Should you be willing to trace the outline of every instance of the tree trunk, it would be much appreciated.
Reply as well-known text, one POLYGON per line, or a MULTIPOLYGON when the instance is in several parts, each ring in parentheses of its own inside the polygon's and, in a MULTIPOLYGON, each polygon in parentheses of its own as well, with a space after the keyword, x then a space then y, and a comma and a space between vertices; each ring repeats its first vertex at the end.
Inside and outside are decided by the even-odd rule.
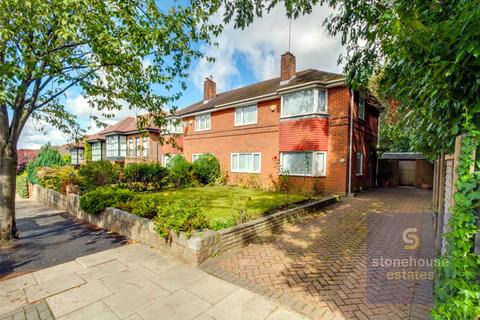
POLYGON ((0 243, 6 243, 16 237, 15 210, 16 178, 16 173, 17 159, 16 148, 8 145, 4 148, 0 149, 0 243))

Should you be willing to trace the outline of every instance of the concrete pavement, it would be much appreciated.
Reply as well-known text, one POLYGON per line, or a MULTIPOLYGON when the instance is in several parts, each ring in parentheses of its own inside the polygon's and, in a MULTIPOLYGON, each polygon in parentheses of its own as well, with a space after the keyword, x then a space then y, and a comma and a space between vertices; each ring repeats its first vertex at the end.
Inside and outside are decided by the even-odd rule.
POLYGON ((193 319, 200 320, 217 319, 280 320, 284 319, 297 320, 303 318, 268 298, 214 277, 195 267, 182 263, 167 253, 154 250, 140 244, 132 244, 81 257, 69 262, 0 282, 0 319, 70 319, 126 319, 131 320, 146 319, 193 319), (47 313, 44 306, 48 306, 47 313))

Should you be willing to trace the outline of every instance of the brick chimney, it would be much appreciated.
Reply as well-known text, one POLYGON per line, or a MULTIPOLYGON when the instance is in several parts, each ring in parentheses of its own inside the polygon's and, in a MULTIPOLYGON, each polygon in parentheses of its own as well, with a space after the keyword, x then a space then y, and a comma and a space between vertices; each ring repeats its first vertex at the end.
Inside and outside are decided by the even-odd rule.
POLYGON ((281 81, 287 81, 294 77, 296 72, 296 59, 294 55, 287 51, 287 52, 282 55, 281 58, 281 76, 280 74, 281 81))
POLYGON ((216 84, 213 80, 211 75, 210 77, 206 77, 204 83, 204 100, 208 100, 216 96, 216 84))

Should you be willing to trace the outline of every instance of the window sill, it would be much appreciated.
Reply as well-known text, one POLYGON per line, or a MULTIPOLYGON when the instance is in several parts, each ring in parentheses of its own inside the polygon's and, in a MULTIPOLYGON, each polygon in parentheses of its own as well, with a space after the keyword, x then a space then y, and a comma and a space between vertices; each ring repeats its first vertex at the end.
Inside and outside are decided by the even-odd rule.
POLYGON ((249 126, 256 125, 259 123, 257 122, 253 122, 255 123, 240 124, 234 124, 234 127, 240 127, 249 126))
POLYGON ((357 177, 363 176, 363 172, 362 174, 356 174, 357 177))
POLYGON ((280 174, 280 176, 287 176, 304 177, 326 177, 326 174, 316 174, 318 175, 310 174, 280 174))
POLYGON ((295 115, 281 116, 280 119, 285 119, 302 118, 311 118, 320 116, 322 117, 329 116, 328 112, 313 112, 315 113, 311 113, 295 115))
POLYGON ((195 129, 195 132, 200 132, 209 131, 212 129, 210 128, 206 129, 195 129))
POLYGON ((234 173, 240 173, 255 174, 259 174, 262 172, 258 171, 257 172, 245 171, 236 171, 232 170, 229 172, 234 173))

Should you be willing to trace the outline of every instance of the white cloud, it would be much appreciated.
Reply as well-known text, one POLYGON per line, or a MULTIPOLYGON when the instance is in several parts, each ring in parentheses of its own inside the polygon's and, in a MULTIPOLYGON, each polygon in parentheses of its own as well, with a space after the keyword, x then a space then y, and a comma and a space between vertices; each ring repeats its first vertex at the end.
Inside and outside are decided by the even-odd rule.
POLYGON ((30 118, 27 122, 20 136, 18 148, 37 149, 49 142, 53 145, 61 145, 66 143, 68 137, 59 130, 47 124, 47 125, 37 122, 30 118), (39 129, 44 126, 44 131, 39 129))
MULTIPOLYGON (((279 76, 280 60, 280 55, 288 50, 289 30, 289 22, 286 16, 284 8, 280 5, 262 18, 255 20, 253 24, 244 30, 233 28, 233 24, 226 25, 224 32, 217 38, 218 47, 202 47, 204 54, 217 58, 214 64, 201 60, 193 70, 193 81, 196 87, 203 91, 203 81, 205 76, 212 75, 217 83, 218 92, 233 88, 231 87, 240 74, 239 68, 236 63, 239 58, 244 58, 247 63, 247 67, 257 80, 261 81, 279 76)), ((297 58, 297 71, 309 68, 315 68, 327 71, 340 73, 343 67, 337 65, 337 59, 342 50, 340 39, 329 36, 322 24, 326 17, 334 11, 327 6, 317 6, 312 13, 291 22, 291 43, 290 50, 297 58)), ((214 21, 219 21, 221 15, 214 16, 214 21)))

